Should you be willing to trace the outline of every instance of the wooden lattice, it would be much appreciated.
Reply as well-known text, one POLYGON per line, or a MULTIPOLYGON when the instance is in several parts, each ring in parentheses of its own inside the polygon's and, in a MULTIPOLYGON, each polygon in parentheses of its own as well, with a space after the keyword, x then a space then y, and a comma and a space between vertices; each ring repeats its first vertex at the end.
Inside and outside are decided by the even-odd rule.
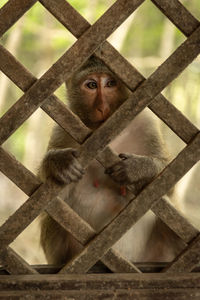
MULTIPOLYGON (((85 168, 94 157, 105 167, 118 160, 107 145, 115 137, 126 127, 131 120, 147 106, 179 136, 187 145, 169 165, 144 189, 137 195, 105 229, 99 233, 77 215, 64 201, 57 197, 60 187, 43 183, 12 156, 0 146, 0 170, 30 197, 0 228, 0 261, 6 271, 12 275, 0 275, 0 299, 16 299, 27 296, 45 299, 131 299, 179 299, 200 299, 200 274, 197 269, 200 259, 200 234, 176 209, 167 202, 164 196, 175 184, 200 159, 200 131, 164 97, 160 92, 173 80, 196 58, 200 51, 200 24, 178 0, 151 0, 188 39, 179 47, 174 52, 147 80, 105 40, 126 18, 142 4, 145 0, 117 0, 92 27, 66 0, 40 0, 39 2, 78 39, 74 44, 40 79, 36 78, 17 61, 4 47, 0 45, 0 68, 25 94, 0 118, 0 144, 4 143, 12 134, 34 111, 40 107, 81 144, 80 162, 85 168), (122 106, 98 129, 93 134, 53 93, 63 82, 93 54, 103 60, 110 68, 131 90, 132 94, 122 106), (55 275, 40 276, 41 270, 31 266, 8 246, 44 209, 79 241, 84 245, 84 249, 55 275), (186 244, 185 249, 170 263, 160 267, 153 267, 147 270, 153 272, 160 271, 166 274, 144 274, 145 269, 126 260, 111 247, 150 209, 170 227, 186 244), (100 259, 112 272, 132 274, 96 274, 72 275, 86 273, 100 259), (196 272, 188 273, 195 269, 196 272)), ((36 0, 10 0, 0 9, 0 37, 4 34, 19 18, 37 2, 36 0)))

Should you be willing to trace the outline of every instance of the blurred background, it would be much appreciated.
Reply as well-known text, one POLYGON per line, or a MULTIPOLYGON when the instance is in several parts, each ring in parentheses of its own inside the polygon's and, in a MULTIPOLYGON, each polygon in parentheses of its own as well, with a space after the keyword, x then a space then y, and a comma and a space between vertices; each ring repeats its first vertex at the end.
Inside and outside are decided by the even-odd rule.
MULTIPOLYGON (((149 1, 145 1, 118 29, 108 40, 129 61, 147 78, 185 39, 184 35, 149 1)), ((0 39, 1 44, 5 47, 34 75, 39 78, 76 40, 41 4, 37 3, 0 39)), ((51 131, 54 122, 39 108, 2 146, 11 153, 30 170, 36 174, 41 160, 45 152, 51 131)), ((164 95, 198 127, 200 126, 200 56, 177 78, 163 91, 164 95)), ((180 203, 180 209, 193 224, 200 229, 200 167, 198 163, 177 185, 177 198, 180 203)), ((45 259, 39 244, 39 233, 38 218, 11 244, 13 249, 31 264, 45 263, 45 259)), ((0 171, 0 225, 20 206, 21 206, 28 197, 7 178, 0 171)), ((68 2, 84 17, 92 24, 116 1, 110 0, 69 0, 68 2)), ((0 117, 19 99, 23 93, 5 75, 0 72, 0 117)), ((164 137, 173 158, 186 145, 161 122, 164 137)), ((196 18, 200 20, 200 0, 183 0, 181 1, 196 18)), ((63 84, 55 93, 61 100, 65 101, 65 88, 63 84)), ((0 0, 0 8, 8 1, 0 0)))

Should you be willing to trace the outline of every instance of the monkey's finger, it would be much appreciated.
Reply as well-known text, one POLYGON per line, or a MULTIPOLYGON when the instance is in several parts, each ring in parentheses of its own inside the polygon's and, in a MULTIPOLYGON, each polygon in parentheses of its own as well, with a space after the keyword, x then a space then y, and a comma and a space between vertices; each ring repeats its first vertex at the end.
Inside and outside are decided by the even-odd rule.
POLYGON ((124 179, 125 177, 125 173, 123 169, 121 169, 117 171, 112 173, 111 176, 111 178, 113 178, 117 180, 118 181, 120 181, 124 179))
POLYGON ((78 171, 75 167, 71 167, 69 171, 70 171, 70 174, 76 177, 78 178, 76 179, 81 179, 83 175, 83 174, 79 169, 78 171))
POLYGON ((121 163, 119 163, 115 164, 115 165, 111 167, 106 169, 105 172, 105 174, 112 174, 112 173, 117 171, 121 169, 122 165, 121 167, 121 163))
POLYGON ((63 184, 69 184, 71 181, 69 177, 67 176, 65 175, 67 174, 61 173, 56 173, 58 174, 54 174, 54 178, 56 182, 63 184))
POLYGON ((85 170, 84 169, 78 161, 77 161, 73 164, 73 168, 75 169, 83 175, 85 174, 85 170))
POLYGON ((73 182, 78 182, 82 177, 82 176, 79 172, 79 174, 72 173, 72 172, 68 174, 68 178, 73 182))

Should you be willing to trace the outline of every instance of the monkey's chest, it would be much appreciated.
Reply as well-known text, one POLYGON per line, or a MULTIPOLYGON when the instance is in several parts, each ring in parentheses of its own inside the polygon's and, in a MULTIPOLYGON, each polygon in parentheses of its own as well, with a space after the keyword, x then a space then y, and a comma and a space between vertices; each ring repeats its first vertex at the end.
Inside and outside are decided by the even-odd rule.
POLYGON ((95 160, 87 169, 85 174, 83 177, 78 183, 74 183, 64 190, 63 191, 62 196, 69 205, 84 219, 89 223, 97 230, 98 230, 107 224, 124 206, 127 202, 129 197, 129 193, 124 190, 124 187, 121 187, 112 180, 108 175, 104 174, 104 168, 95 160))

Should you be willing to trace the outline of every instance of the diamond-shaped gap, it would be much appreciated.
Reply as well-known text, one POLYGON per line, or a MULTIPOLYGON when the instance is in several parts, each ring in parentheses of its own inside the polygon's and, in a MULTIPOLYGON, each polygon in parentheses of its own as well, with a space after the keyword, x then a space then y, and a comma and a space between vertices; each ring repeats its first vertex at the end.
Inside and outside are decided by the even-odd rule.
POLYGON ((178 77, 163 90, 163 93, 169 101, 181 111, 195 126, 200 127, 200 87, 199 83, 200 79, 200 56, 198 56, 178 77))
POLYGON ((29 197, 19 188, 7 177, 1 172, 0 173, 0 226, 7 220, 9 216, 15 212, 26 200, 29 197))
POLYGON ((113 4, 114 4, 115 0, 110 0, 106 1, 102 0, 88 0, 84 1, 74 0, 70 0, 68 1, 86 20, 91 24, 92 24, 104 14, 109 7, 113 4))
POLYGON ((187 1, 189 0, 179 0, 189 11, 192 14, 198 19, 200 19, 200 4, 199 0, 187 1))
POLYGON ((180 204, 179 206, 181 211, 184 215, 189 221, 189 222, 199 230, 200 230, 200 203, 199 199, 200 191, 200 184, 199 186, 200 178, 200 162, 198 162, 181 180, 177 183, 176 188, 177 197, 180 204))
POLYGON ((18 100, 23 94, 23 93, 7 76, 2 72, 0 72, 0 117, 18 100))
POLYGON ((23 123, 23 125, 18 128, 15 133, 11 135, 8 139, 3 145, 4 149, 7 150, 15 156, 17 160, 19 160, 23 165, 36 174, 41 160, 46 150, 51 130, 54 122, 50 117, 39 108, 32 114, 30 118, 23 123))
POLYGON ((40 218, 39 216, 13 241, 10 245, 10 247, 15 251, 27 262, 32 265, 36 264, 42 264, 46 263, 46 260, 42 249, 40 245, 40 218))
POLYGON ((76 40, 72 34, 53 16, 38 2, 30 9, 30 10, 7 31, 1 40, 1 44, 6 48, 29 70, 37 77, 39 77, 67 50, 76 40), (15 39, 15 43, 11 42, 15 39), (17 40, 15 38, 17 34, 17 40))
POLYGON ((112 35, 108 39, 120 52, 129 61, 145 76, 149 76, 161 64, 162 64, 185 39, 184 35, 170 21, 151 1, 145 1, 112 35))

